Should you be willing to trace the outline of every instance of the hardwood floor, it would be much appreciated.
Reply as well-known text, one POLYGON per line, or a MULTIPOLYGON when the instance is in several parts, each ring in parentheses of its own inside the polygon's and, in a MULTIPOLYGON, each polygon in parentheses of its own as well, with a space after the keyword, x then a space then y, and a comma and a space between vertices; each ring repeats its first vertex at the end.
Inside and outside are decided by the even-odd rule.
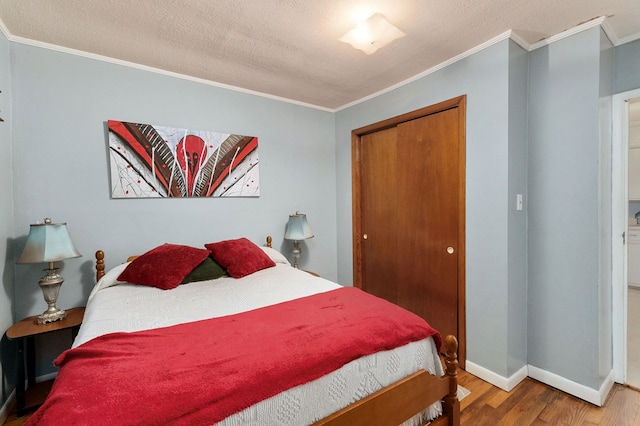
MULTIPOLYGON (((459 383, 472 393, 461 401, 461 425, 478 426, 515 425, 519 426, 536 425, 608 425, 615 426, 640 425, 640 392, 618 384, 614 386, 603 408, 601 408, 576 398, 529 378, 525 380, 508 393, 464 371, 459 371, 459 383)), ((6 426, 21 426, 28 416, 18 418, 12 413, 4 424, 6 426)))
POLYGON ((459 383, 471 391, 470 395, 461 401, 461 424, 477 426, 512 425, 524 426, 529 425, 640 425, 640 392, 621 385, 615 384, 604 406, 600 408, 529 378, 526 379, 508 393, 483 381, 468 373, 460 370, 459 383))
POLYGON ((5 421, 4 426, 21 426, 28 419, 29 415, 26 415, 19 418, 16 415, 15 411, 14 411, 10 413, 8 417, 5 421))

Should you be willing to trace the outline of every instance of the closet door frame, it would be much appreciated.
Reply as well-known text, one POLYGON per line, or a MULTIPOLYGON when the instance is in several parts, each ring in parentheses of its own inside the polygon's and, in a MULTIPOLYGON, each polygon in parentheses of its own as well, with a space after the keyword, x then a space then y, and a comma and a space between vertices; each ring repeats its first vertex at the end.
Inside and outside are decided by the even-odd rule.
POLYGON ((465 193, 466 179, 466 94, 439 103, 359 128, 352 131, 352 206, 353 211, 352 224, 353 264, 353 282, 355 287, 363 288, 363 261, 362 256, 363 244, 361 182, 362 174, 360 158, 361 154, 361 138, 365 135, 393 127, 405 122, 454 108, 459 108, 458 133, 460 139, 458 145, 459 152, 458 156, 459 160, 458 217, 458 296, 457 310, 458 316, 458 337, 459 347, 458 354, 460 365, 464 370, 466 358, 466 291, 466 272, 465 261, 466 255, 465 238, 466 198, 465 193))

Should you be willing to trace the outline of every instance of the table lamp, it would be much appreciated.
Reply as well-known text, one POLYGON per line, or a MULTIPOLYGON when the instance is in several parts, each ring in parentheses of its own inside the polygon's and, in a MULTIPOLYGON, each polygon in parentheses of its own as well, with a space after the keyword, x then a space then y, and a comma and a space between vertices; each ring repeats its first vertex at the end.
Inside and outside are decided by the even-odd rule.
POLYGON ((75 248, 71 240, 66 227, 66 223, 52 223, 50 218, 46 218, 42 224, 31 224, 29 234, 23 251, 17 262, 19 264, 48 262, 47 275, 40 279, 39 284, 42 290, 48 309, 38 317, 38 323, 43 324, 60 320, 66 318, 66 312, 57 308, 56 304, 60 288, 65 279, 58 273, 59 269, 55 267, 55 262, 70 258, 80 257, 81 255, 75 248))
POLYGON ((297 212, 290 216, 286 228, 284 238, 288 240, 294 240, 292 253, 294 257, 294 267, 298 269, 301 250, 300 251, 299 241, 305 239, 315 237, 307 221, 306 215, 297 212))

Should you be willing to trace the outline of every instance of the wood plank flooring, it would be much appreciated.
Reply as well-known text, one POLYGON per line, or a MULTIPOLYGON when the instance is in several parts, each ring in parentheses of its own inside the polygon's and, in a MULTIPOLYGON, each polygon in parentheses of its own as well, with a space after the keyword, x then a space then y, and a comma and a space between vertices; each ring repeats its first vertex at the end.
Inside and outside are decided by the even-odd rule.
POLYGON ((470 395, 461 401, 461 424, 477 426, 512 425, 522 426, 535 425, 607 425, 613 426, 636 425, 640 426, 640 392, 625 386, 615 384, 603 408, 595 406, 530 378, 526 379, 509 393, 487 383, 464 371, 459 372, 459 383, 471 391, 470 395))
MULTIPOLYGON (((464 371, 459 371, 459 383, 472 393, 461 401, 461 424, 476 426, 498 426, 515 425, 519 426, 536 425, 581 425, 640 426, 640 392, 618 384, 614 386, 603 408, 601 408, 576 398, 529 378, 526 379, 508 393, 464 371)), ((21 426, 26 420, 28 416, 17 418, 13 412, 4 424, 6 426, 21 426)))

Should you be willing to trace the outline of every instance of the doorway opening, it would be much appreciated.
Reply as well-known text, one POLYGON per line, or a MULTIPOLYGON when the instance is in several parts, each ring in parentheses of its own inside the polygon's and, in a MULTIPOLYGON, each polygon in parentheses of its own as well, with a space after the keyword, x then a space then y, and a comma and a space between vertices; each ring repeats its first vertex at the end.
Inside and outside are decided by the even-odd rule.
POLYGON ((628 111, 628 131, 627 170, 628 228, 626 236, 627 252, 627 355, 626 384, 640 390, 640 97, 627 101, 628 111))
POLYGON ((635 215, 640 211, 640 89, 614 95, 613 99, 612 166, 612 285, 613 305, 612 309, 613 321, 613 366, 615 381, 640 389, 640 227, 635 215))

